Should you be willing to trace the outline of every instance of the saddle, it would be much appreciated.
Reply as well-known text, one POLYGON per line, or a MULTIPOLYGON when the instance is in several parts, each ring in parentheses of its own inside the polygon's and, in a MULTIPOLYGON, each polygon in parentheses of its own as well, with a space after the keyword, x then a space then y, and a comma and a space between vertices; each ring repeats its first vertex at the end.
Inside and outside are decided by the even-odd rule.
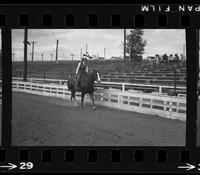
MULTIPOLYGON (((75 85, 76 83, 75 88, 78 92, 79 91, 81 90, 80 84, 81 86, 82 81, 85 81, 86 79, 86 77, 87 73, 83 73, 85 72, 81 73, 78 73, 81 74, 78 80, 78 77, 76 77, 76 80, 75 85)), ((79 76, 80 75, 78 75, 78 76, 79 76)))

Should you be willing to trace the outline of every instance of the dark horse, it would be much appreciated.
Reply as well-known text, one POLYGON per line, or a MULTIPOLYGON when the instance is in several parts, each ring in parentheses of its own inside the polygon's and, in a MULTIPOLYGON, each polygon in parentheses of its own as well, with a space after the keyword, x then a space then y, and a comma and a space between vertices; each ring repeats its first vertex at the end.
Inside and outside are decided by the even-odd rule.
MULTIPOLYGON (((83 73, 83 74, 80 81, 80 85, 81 99, 81 107, 83 106, 83 102, 84 100, 85 94, 89 94, 91 99, 92 99, 93 109, 94 107, 94 90, 95 92, 94 83, 95 81, 100 82, 100 76, 99 72, 94 69, 93 70, 92 72, 87 74, 88 73, 83 73)), ((71 102, 72 104, 72 99, 74 99, 76 105, 77 105, 75 97, 76 89, 75 91, 75 86, 76 78, 72 75, 71 74, 68 80, 68 88, 71 92, 71 102)))

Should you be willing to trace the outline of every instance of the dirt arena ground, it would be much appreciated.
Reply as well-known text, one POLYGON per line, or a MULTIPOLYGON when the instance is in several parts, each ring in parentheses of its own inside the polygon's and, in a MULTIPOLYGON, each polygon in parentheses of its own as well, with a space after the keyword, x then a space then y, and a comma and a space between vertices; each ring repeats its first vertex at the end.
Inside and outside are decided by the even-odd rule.
POLYGON ((200 146, 200 102, 198 102, 197 105, 197 146, 200 146))
POLYGON ((91 104, 84 104, 83 108, 74 106, 70 104, 68 99, 65 100, 57 98, 40 96, 22 93, 13 92, 12 129, 12 145, 15 146, 185 146, 186 122, 162 118, 157 116, 146 115, 138 113, 113 109, 97 105, 95 110, 91 109, 91 104))

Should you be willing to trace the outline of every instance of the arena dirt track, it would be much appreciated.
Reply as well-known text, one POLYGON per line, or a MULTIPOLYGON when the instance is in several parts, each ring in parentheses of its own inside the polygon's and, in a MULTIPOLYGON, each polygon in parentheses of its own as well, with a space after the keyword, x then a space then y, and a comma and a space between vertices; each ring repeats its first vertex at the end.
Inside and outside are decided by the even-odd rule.
POLYGON ((61 99, 14 92, 13 97, 12 111, 13 115, 12 124, 12 145, 15 146, 184 146, 185 144, 186 122, 176 120, 166 119, 156 116, 146 115, 133 112, 130 112, 113 109, 100 106, 96 106, 95 110, 92 109, 90 104, 84 104, 83 108, 74 106, 70 104, 68 99, 61 99))

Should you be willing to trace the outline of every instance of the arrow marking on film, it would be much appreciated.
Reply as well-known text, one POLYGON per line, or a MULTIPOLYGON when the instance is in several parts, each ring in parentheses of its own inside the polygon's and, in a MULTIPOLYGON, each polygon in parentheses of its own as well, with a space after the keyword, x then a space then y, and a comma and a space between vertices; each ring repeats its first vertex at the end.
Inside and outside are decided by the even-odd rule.
POLYGON ((13 170, 11 169, 17 168, 17 166, 11 163, 7 163, 10 165, 6 165, 0 166, 2 168, 8 168, 8 170, 13 170))
POLYGON ((187 164, 186 162, 187 166, 178 166, 178 168, 185 168, 186 170, 187 171, 188 171, 195 168, 195 166, 188 163, 187 164))

